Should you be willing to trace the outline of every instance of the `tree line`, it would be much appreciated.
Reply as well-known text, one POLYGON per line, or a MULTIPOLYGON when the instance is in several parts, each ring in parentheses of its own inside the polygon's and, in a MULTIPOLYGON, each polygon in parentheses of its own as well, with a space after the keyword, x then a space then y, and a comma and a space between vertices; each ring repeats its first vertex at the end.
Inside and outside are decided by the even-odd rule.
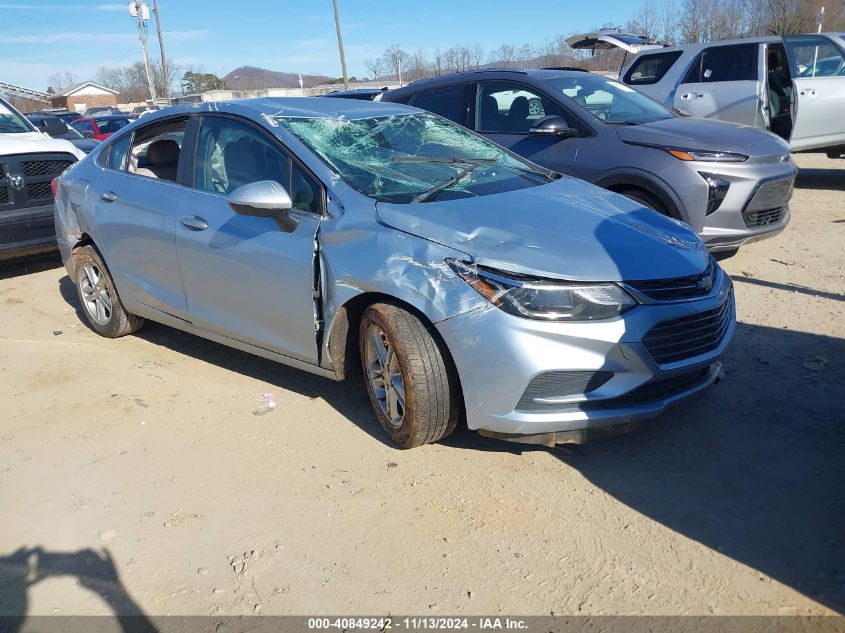
MULTIPOLYGON (((749 37, 815 32, 820 9, 825 6, 824 31, 845 31, 845 11, 841 0, 645 0, 625 24, 605 23, 595 28, 617 28, 668 44, 695 43, 749 37)), ((421 49, 415 52, 404 51, 399 45, 392 45, 378 58, 364 61, 373 79, 396 80, 406 82, 447 73, 477 69, 486 66, 525 68, 541 66, 576 66, 594 70, 618 70, 624 54, 619 51, 576 51, 566 45, 566 35, 558 35, 539 44, 505 44, 486 52, 478 44, 453 46, 446 49, 436 48, 431 54, 421 49)))
MULTIPOLYGON (((625 24, 604 23, 595 28, 618 28, 670 44, 703 42, 746 37, 808 32, 816 31, 820 7, 825 6, 824 31, 845 31, 845 11, 841 0, 644 0, 625 24)), ((559 35, 538 44, 504 44, 486 52, 479 44, 461 45, 427 50, 407 51, 397 44, 388 47, 381 56, 364 62, 370 76, 359 78, 387 81, 400 80, 405 83, 427 77, 490 66, 521 68, 544 66, 576 66, 599 71, 617 71, 621 66, 623 54, 619 51, 576 51, 566 45, 566 35, 559 35)), ((174 93, 190 94, 228 87, 225 80, 198 67, 184 67, 170 63, 165 70, 155 61, 152 68, 157 94, 163 95, 165 86, 175 87, 174 93)), ((96 82, 119 92, 119 101, 126 103, 146 101, 150 96, 144 64, 139 61, 124 67, 100 67, 95 75, 96 82)), ((65 71, 49 77, 50 90, 59 91, 79 81, 72 73, 65 71)))

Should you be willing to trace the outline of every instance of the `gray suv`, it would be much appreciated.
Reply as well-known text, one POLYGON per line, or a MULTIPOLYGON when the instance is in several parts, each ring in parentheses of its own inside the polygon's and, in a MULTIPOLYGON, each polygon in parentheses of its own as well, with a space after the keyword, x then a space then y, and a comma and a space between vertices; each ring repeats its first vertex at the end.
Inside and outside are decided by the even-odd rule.
POLYGON ((499 70, 495 69, 453 74, 415 82, 385 94, 383 100, 403 103, 431 111, 468 127, 520 155, 553 170, 570 174, 624 195, 647 207, 690 224, 712 251, 735 251, 740 245, 775 235, 786 227, 796 168, 786 143, 775 135, 749 126, 683 116, 627 86, 599 75, 575 69, 499 70))

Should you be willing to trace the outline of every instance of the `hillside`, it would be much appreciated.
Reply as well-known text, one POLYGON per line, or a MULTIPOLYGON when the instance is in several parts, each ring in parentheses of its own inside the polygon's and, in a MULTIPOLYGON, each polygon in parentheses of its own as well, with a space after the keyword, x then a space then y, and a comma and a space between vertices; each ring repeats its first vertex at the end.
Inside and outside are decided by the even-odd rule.
MULTIPOLYGON (((233 70, 224 76, 227 87, 241 89, 284 88, 299 88, 298 75, 294 73, 272 71, 267 69, 249 66, 243 66, 233 70)), ((326 76, 302 74, 304 88, 326 83, 334 78, 326 76)))

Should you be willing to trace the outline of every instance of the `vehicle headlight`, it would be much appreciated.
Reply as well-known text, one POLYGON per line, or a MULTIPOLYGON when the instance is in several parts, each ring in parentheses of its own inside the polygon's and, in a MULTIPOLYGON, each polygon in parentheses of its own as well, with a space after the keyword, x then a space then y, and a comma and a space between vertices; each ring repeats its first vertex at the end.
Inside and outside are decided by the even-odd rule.
POLYGON ((749 157, 744 154, 733 152, 727 152, 715 150, 703 150, 661 145, 644 142, 626 141, 627 144, 662 150, 680 160, 685 161, 720 162, 745 162, 749 157))
POLYGON ((454 259, 446 259, 447 264, 475 290, 492 304, 510 314, 531 319, 553 321, 588 321, 612 318, 637 305, 636 301, 619 286, 613 283, 593 283, 561 282, 528 278, 479 267, 454 259))

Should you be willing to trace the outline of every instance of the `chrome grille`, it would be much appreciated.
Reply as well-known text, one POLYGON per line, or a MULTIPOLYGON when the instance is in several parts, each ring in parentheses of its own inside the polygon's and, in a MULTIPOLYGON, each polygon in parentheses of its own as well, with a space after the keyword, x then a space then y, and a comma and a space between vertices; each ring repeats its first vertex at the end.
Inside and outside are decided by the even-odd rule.
POLYGON ((718 307, 662 322, 653 327, 643 339, 644 345, 654 360, 660 365, 677 362, 710 352, 718 348, 731 324, 732 290, 726 297, 722 304, 718 307))
POLYGON ((743 212, 743 216, 745 223, 748 228, 754 228, 776 223, 782 220, 786 213, 786 206, 779 208, 754 211, 747 211, 743 212))
POLYGON ((704 272, 694 275, 669 279, 626 282, 629 286, 656 301, 674 301, 701 297, 709 294, 716 281, 718 269, 714 261, 711 257, 704 272))
POLYGON ((55 176, 59 175, 73 162, 69 160, 38 160, 36 161, 28 161, 22 162, 22 168, 24 176, 47 176, 45 175, 55 176))

